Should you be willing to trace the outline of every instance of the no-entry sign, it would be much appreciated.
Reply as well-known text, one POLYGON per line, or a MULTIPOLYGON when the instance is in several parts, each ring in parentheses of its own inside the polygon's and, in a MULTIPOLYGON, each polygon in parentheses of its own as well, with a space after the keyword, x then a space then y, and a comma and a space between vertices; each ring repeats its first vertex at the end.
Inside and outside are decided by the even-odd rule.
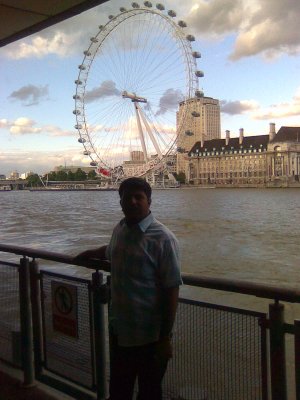
POLYGON ((56 281, 51 281, 52 301, 52 313, 53 329, 56 331, 72 337, 78 337, 77 305, 77 286, 68 284, 56 281))

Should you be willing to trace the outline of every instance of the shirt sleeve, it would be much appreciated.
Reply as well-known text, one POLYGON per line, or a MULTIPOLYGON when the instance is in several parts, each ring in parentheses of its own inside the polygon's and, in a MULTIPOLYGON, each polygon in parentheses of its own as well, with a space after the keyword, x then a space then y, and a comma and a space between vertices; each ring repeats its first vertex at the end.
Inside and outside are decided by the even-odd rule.
POLYGON ((182 280, 180 270, 180 252, 178 242, 175 237, 170 237, 162 243, 162 250, 159 265, 159 270, 160 282, 163 288, 170 288, 179 286, 182 284, 182 280))

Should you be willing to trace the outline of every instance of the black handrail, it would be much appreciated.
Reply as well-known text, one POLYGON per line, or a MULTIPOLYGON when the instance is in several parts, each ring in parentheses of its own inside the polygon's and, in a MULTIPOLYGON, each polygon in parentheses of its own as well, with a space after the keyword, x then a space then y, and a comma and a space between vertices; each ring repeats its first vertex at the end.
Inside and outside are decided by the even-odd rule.
MULTIPOLYGON (((200 287, 251 295, 262 298, 271 299, 278 301, 285 301, 295 303, 300 303, 300 290, 286 287, 280 287, 273 285, 262 284, 253 282, 224 278, 220 278, 183 273, 182 278, 185 285, 200 287)), ((44 259, 62 263, 76 265, 94 269, 102 269, 107 270, 108 261, 104 260, 90 260, 86 261, 82 260, 74 260, 73 256, 66 255, 58 253, 18 246, 10 245, 0 244, 0 252, 5 252, 34 258, 35 259, 44 259)))

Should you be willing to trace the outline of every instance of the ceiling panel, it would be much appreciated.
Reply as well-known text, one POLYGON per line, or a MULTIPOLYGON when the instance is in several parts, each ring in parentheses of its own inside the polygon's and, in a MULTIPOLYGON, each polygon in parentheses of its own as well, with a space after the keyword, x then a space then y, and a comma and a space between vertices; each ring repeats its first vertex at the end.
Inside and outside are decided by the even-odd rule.
POLYGON ((0 0, 0 47, 4 46, 14 41, 18 40, 48 27, 80 13, 105 2, 106 0, 28 0, 24 1, 16 0, 0 0))

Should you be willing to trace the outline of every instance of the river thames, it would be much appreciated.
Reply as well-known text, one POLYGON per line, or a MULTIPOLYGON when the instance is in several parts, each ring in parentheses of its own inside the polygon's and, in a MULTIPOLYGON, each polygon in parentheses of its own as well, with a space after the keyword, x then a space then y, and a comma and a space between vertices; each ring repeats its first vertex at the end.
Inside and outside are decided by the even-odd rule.
MULTIPOLYGON (((173 231, 179 240, 182 253, 182 271, 197 274, 242 279, 263 283, 280 284, 299 287, 300 193, 299 189, 187 189, 154 190, 152 198, 152 211, 156 217, 173 231)), ((113 227, 122 218, 117 191, 90 192, 44 192, 12 191, 0 193, 1 224, 0 229, 1 243, 25 246, 74 255, 87 248, 107 244, 113 227)))
MULTIPOLYGON (((172 230, 179 240, 182 256, 182 272, 204 276, 214 276, 284 286, 299 288, 300 189, 206 189, 186 188, 182 189, 154 190, 151 209, 155 216, 172 230)), ((0 243, 23 246, 74 255, 86 249, 106 244, 109 240, 113 227, 122 218, 117 191, 90 192, 50 192, 11 191, 0 193, 1 222, 0 227, 0 243)), ((204 301, 267 312, 270 301, 247 296, 199 288, 183 287, 180 295, 204 301)), ((289 400, 295 400, 293 377, 293 336, 287 335, 288 346, 287 364, 289 387, 289 400)), ((84 268, 67 266, 43 261, 41 267, 54 268, 63 273, 75 275, 90 275, 91 271, 84 268)), ((300 320, 300 305, 285 304, 286 321, 300 320)), ((7 258, 1 253, 1 259, 7 258)), ((9 259, 16 256, 8 255, 9 259)))

